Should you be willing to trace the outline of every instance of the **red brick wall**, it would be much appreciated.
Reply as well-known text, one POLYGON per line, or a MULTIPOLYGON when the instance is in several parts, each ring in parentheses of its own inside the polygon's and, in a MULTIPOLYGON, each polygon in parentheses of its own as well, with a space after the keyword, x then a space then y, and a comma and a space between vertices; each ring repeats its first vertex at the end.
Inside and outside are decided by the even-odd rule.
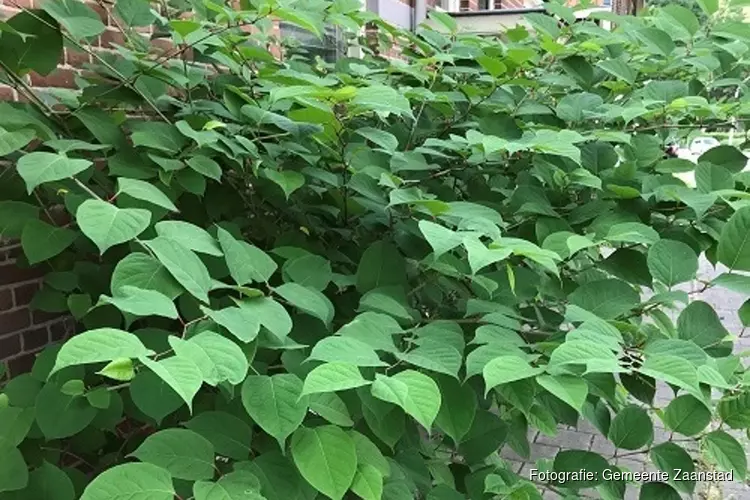
POLYGON ((29 370, 38 351, 49 343, 65 339, 74 329, 73 321, 69 318, 30 309, 29 305, 34 295, 40 286, 45 270, 42 266, 24 268, 16 264, 16 259, 21 253, 20 243, 0 240, 0 362, 5 364, 9 373, 13 375, 29 370))

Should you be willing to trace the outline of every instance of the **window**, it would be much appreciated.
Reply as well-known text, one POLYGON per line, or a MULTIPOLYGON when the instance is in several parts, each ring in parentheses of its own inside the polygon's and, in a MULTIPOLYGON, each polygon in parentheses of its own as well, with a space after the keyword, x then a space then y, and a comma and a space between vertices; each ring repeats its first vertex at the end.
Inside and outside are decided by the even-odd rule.
POLYGON ((304 54, 312 58, 319 56, 326 62, 334 62, 339 58, 346 55, 347 51, 347 44, 345 39, 341 30, 334 26, 328 26, 322 39, 320 39, 312 33, 289 23, 281 22, 279 26, 280 34, 283 38, 291 38, 297 41, 297 44, 304 54))

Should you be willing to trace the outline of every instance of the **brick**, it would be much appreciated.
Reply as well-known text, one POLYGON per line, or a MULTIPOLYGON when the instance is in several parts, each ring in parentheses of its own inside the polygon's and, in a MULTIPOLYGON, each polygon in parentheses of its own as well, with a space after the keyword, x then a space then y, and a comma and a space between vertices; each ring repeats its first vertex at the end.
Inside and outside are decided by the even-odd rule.
POLYGON ((58 68, 48 75, 44 76, 35 73, 31 73, 31 84, 35 87, 77 88, 75 81, 76 71, 72 69, 62 68, 58 68))
POLYGON ((37 325, 45 323, 60 318, 61 315, 58 313, 51 313, 38 310, 32 311, 32 320, 33 324, 37 325))
POLYGON ((45 272, 40 268, 19 268, 14 263, 10 262, 0 266, 0 285, 13 284, 29 281, 41 278, 45 272))
POLYGON ((7 311, 13 308, 14 304, 12 291, 8 289, 0 290, 0 311, 7 311))
POLYGON ((16 95, 14 89, 8 86, 0 85, 0 101, 12 101, 16 99, 16 95))
POLYGON ((86 64, 91 63, 91 55, 85 52, 77 51, 67 48, 65 50, 65 63, 70 66, 77 68, 82 68, 86 64))
POLYGON ((0 336, 20 331, 27 327, 31 324, 29 311, 26 309, 21 309, 15 311, 0 313, 0 336))
POLYGON ((102 21, 105 25, 109 23, 109 15, 107 9, 101 5, 94 2, 85 2, 87 6, 97 13, 102 21))
POLYGON ((15 303, 16 307, 28 305, 31 301, 36 293, 39 289, 39 281, 19 286, 13 289, 13 293, 15 298, 15 303))
POLYGON ((7 361, 8 369, 10 375, 15 376, 20 374, 29 372, 33 366, 36 356, 34 353, 27 353, 29 354, 24 354, 16 358, 11 359, 7 361))
POLYGON ((99 45, 104 48, 113 48, 113 44, 118 45, 125 45, 125 37, 120 31, 108 29, 100 35, 99 40, 99 45))
POLYGON ((21 335, 23 343, 23 350, 27 352, 35 351, 43 347, 49 343, 50 337, 49 332, 47 327, 41 327, 23 332, 21 335))
POLYGON ((5 337, 0 337, 0 359, 4 359, 12 357, 22 352, 22 347, 21 342, 20 335, 12 335, 5 337))
POLYGON ((73 325, 67 324, 73 322, 68 320, 68 318, 64 318, 59 321, 49 326, 50 338, 50 342, 55 342, 63 340, 68 337, 70 333, 74 331, 73 325))

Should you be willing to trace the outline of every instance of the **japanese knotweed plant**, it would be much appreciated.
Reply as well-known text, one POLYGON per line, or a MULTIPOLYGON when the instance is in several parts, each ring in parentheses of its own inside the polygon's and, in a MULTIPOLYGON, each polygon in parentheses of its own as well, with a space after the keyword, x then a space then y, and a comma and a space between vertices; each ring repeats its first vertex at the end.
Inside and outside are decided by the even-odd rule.
MULTIPOLYGON (((79 334, 40 353, 31 372, 12 377, 0 393, 0 498, 30 500, 224 500, 541 498, 540 487, 571 499, 595 489, 606 499, 623 499, 627 484, 602 473, 616 470, 618 455, 646 454, 670 479, 633 485, 644 499, 671 499, 695 491, 695 476, 674 478, 674 472, 731 471, 735 481, 744 481, 748 464, 736 433, 750 426, 750 383, 734 343, 740 331, 728 331, 700 292, 717 287, 750 294, 750 180, 741 146, 720 145, 693 160, 665 157, 665 147, 703 129, 742 133, 750 112, 750 25, 731 20, 714 0, 701 2, 709 22, 700 25, 691 11, 673 4, 634 18, 605 15, 576 22, 572 9, 548 3, 549 15, 531 14, 526 24, 490 37, 459 33, 453 18, 438 12, 415 32, 394 28, 363 10, 356 0, 243 0, 237 7, 210 0, 153 4, 135 0, 101 4, 124 33, 124 43, 103 50, 94 45, 105 27, 91 7, 76 0, 43 0, 39 10, 24 10, 0 25, 0 68, 25 102, 0 104, 1 231, 4 238, 19 238, 25 263, 49 269, 33 307, 75 317, 79 334), (554 437, 560 427, 588 422, 611 444, 612 454, 567 448, 535 465, 540 470, 590 473, 545 485, 520 476, 499 454, 504 448, 528 458, 531 430, 554 437), (333 63, 311 58, 278 37, 278 20, 322 36, 333 26, 351 48, 333 63), (93 62, 77 77, 78 90, 40 91, 29 86, 28 73, 49 74, 62 60, 63 49, 87 53, 93 62), (701 258, 718 267, 717 278, 693 285, 701 258), (174 48, 160 53, 152 39, 169 40, 174 48), (673 397, 655 402, 656 387, 665 387, 673 397)), ((737 311, 742 324, 750 323, 750 302, 737 311)))

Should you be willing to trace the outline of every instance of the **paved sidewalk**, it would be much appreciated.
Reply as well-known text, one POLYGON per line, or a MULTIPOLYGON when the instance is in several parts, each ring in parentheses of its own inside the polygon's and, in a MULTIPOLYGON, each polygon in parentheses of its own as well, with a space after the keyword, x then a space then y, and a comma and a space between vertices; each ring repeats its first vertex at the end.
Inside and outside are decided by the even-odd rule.
MULTIPOLYGON (((606 438, 589 422, 581 420, 577 428, 561 427, 556 437, 551 438, 535 431, 529 436, 531 455, 531 460, 525 460, 517 455, 507 446, 502 450, 502 456, 522 477, 529 478, 529 469, 536 468, 535 461, 541 459, 553 459, 560 449, 579 449, 597 452, 614 464, 626 467, 632 471, 653 471, 658 470, 650 462, 647 453, 618 458, 613 458, 615 450, 606 438)), ((736 312, 744 301, 743 296, 725 289, 712 288, 697 296, 692 296, 693 300, 702 300, 711 304, 716 311, 725 327, 734 335, 741 335, 742 327, 736 312)), ((683 495, 683 498, 691 498, 713 500, 750 500, 750 486, 737 482, 728 482, 714 485, 699 484, 696 488, 696 493, 691 497, 683 495)), ((712 264, 702 260, 698 275, 699 280, 710 280, 725 270, 720 267, 714 270, 712 264)), ((670 388, 665 385, 658 388, 655 400, 656 407, 664 407, 672 398, 670 388)), ((658 444, 669 439, 670 431, 666 430, 657 418, 654 422, 654 443, 658 444)), ((738 352, 750 349, 750 331, 749 338, 741 337, 734 351, 738 352)), ((625 498, 629 500, 635 500, 639 497, 636 485, 629 485, 625 498)), ((743 432, 735 435, 746 448, 746 452, 750 452, 750 444, 743 432)), ((682 288, 687 291, 697 291, 702 285, 698 281, 682 288)), ((544 499, 554 499, 561 498, 555 492, 544 491, 544 499)), ((587 495, 591 498, 599 498, 595 491, 591 490, 587 495)), ((674 319, 679 315, 675 312, 674 319)), ((679 443, 684 446, 688 443, 679 443)))

